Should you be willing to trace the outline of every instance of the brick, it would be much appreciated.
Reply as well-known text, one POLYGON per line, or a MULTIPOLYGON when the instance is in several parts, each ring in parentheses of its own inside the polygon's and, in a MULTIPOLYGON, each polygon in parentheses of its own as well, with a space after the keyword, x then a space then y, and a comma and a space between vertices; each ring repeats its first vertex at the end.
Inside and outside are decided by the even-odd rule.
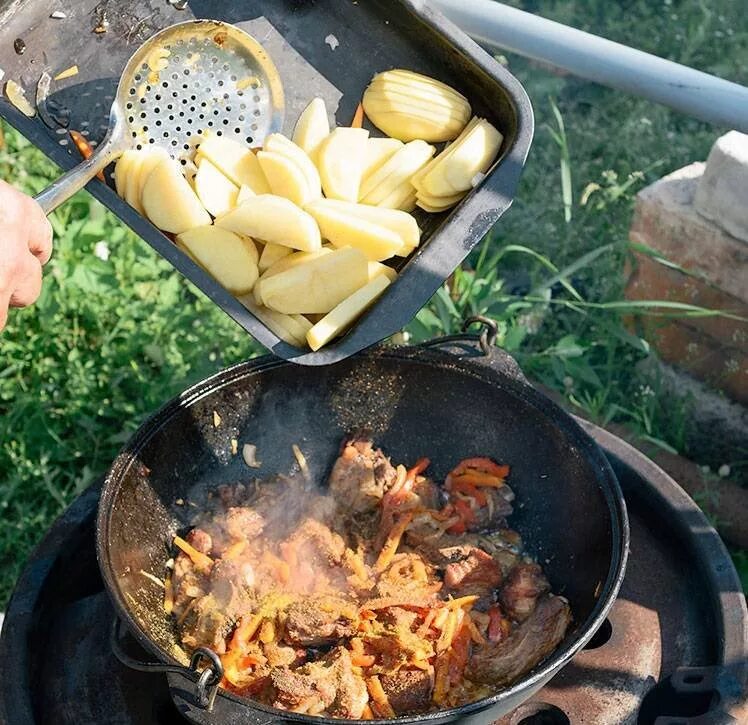
POLYGON ((732 236, 698 213, 693 204, 695 193, 704 169, 704 163, 694 163, 663 178, 638 193, 630 234, 631 240, 649 246, 680 266, 701 275, 706 281, 743 302, 748 303, 748 244, 732 236))
POLYGON ((681 320, 669 321, 665 324, 656 318, 641 317, 638 321, 644 335, 655 348, 663 360, 705 382, 724 391, 728 396, 744 405, 748 404, 748 354, 740 350, 718 343, 712 338, 702 334, 681 320))
POLYGON ((694 199, 694 205, 697 211, 737 238, 748 243, 748 135, 732 130, 718 139, 713 146, 706 163, 706 168, 700 181, 694 199))
MULTIPOLYGON (((626 298, 632 300, 663 300, 686 303, 710 309, 726 311, 748 319, 748 304, 699 279, 667 267, 651 258, 637 253, 634 258, 625 292, 626 298)), ((702 334, 711 338, 719 345, 725 345, 744 353, 748 353, 748 323, 723 317, 687 317, 687 325, 702 334)))

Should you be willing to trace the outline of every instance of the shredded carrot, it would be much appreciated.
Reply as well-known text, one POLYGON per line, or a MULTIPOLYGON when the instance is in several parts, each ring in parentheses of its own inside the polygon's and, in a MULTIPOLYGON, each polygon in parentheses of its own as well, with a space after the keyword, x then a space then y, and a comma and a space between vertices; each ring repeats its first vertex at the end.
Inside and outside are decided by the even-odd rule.
POLYGON ((235 542, 228 547, 223 555, 222 559, 227 559, 229 560, 234 559, 241 555, 246 547, 247 541, 245 540, 235 542))
POLYGON ((368 703, 363 709, 361 719, 366 720, 374 720, 374 715, 368 703))
POLYGON ((383 689, 378 676, 374 675, 366 680, 367 689, 377 711, 382 717, 391 718, 396 716, 383 689))
POLYGON ((420 626, 417 631, 417 635, 422 638, 426 636, 436 616, 438 609, 430 609, 426 615, 423 622, 420 626))
POLYGON ((351 661, 354 666, 363 667, 370 667, 375 664, 377 658, 373 655, 359 654, 351 654, 351 661))
POLYGON ((294 544, 287 542, 281 542, 280 547, 281 555, 291 569, 295 569, 298 564, 298 554, 296 546, 294 544))
POLYGON ((174 536, 173 543, 186 554, 199 569, 206 570, 211 568, 214 562, 210 557, 196 549, 185 540, 178 536, 174 536))
POLYGON ((376 612, 369 609, 362 609, 359 614, 360 618, 366 620, 371 620, 376 619, 376 612))
POLYGON ((445 602, 445 606, 450 609, 454 609, 466 607, 470 607, 479 599, 479 595, 465 595, 467 596, 460 597, 456 599, 452 599, 445 602))
POLYGON ((425 582, 428 580, 428 576, 424 562, 419 558, 413 558, 412 563, 412 569, 413 577, 416 581, 425 582))
POLYGON ((345 553, 347 562, 357 577, 364 582, 368 580, 368 573, 364 562, 360 554, 348 548, 345 553))
POLYGON ((259 640, 265 644, 275 641, 276 630, 274 621, 271 619, 265 619, 260 627, 259 640))
POLYGON ((280 583, 285 584, 290 581, 290 568, 287 562, 268 551, 265 551, 262 556, 264 563, 270 566, 276 578, 280 583))
POLYGON ((359 103, 354 114, 351 124, 351 128, 361 128, 363 124, 363 120, 364 112, 363 107, 361 103, 359 103))
POLYGON ((258 613, 248 617, 242 617, 232 637, 230 645, 230 649, 243 649, 252 638, 262 623, 263 617, 262 613, 258 613))
POLYGON ((448 608, 441 608, 436 610, 436 614, 433 622, 433 626, 438 629, 442 630, 446 622, 449 612, 448 608))
POLYGON ((431 510, 428 512, 432 517, 438 521, 445 521, 449 520, 453 513, 454 508, 451 504, 447 504, 441 511, 431 510))
POLYGON ((474 499, 479 506, 486 506, 488 502, 486 494, 474 485, 463 480, 463 477, 459 477, 451 481, 450 491, 456 493, 461 493, 469 497, 474 499))
POLYGON ((164 582, 164 610, 169 616, 172 612, 174 603, 173 594, 173 588, 171 574, 168 574, 164 582))
POLYGON ((467 626, 469 629, 471 637, 474 643, 481 645, 485 644, 486 640, 480 632, 477 627, 470 614, 467 618, 467 626))
POLYGON ((389 533, 375 565, 375 570, 380 573, 386 569, 392 561, 405 531, 411 522, 413 517, 413 513, 404 513, 400 518, 389 533))
POLYGON ((509 466, 498 464, 487 457, 474 457, 462 460, 450 473, 449 476, 457 476, 470 469, 489 474, 500 478, 504 478, 508 475, 510 470, 509 466))
MULTIPOLYGON (((93 153, 93 149, 87 139, 82 134, 75 130, 69 130, 69 134, 79 152, 84 159, 88 159, 93 153)), ((103 182, 105 181, 104 175, 101 171, 97 174, 97 178, 103 182)))
POLYGON ((458 623, 458 619, 462 611, 458 609, 456 610, 449 610, 447 617, 436 645, 436 651, 441 652, 446 651, 451 646, 452 640, 456 632, 458 623))
POLYGON ((475 471, 471 471, 452 478, 452 487, 455 483, 462 484, 469 484, 475 486, 479 486, 499 488, 504 485, 504 478, 491 475, 475 471))
POLYGON ((437 704, 442 704, 446 697, 448 691, 449 681, 449 652, 445 651, 436 656, 434 686, 432 697, 433 701, 437 704))
POLYGON ((432 668, 431 664, 429 663, 427 659, 421 658, 414 658, 410 663, 412 666, 427 672, 431 670, 432 668))

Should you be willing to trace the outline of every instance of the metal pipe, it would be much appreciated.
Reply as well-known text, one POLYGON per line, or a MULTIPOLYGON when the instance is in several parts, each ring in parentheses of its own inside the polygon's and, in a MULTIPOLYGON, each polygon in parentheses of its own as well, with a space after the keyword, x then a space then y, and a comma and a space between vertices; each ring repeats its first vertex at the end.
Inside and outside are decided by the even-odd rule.
POLYGON ((504 49, 535 60, 542 61, 581 77, 670 107, 695 118, 748 133, 748 88, 679 64, 490 0, 433 0, 434 4, 450 19, 479 43, 491 49, 504 49))

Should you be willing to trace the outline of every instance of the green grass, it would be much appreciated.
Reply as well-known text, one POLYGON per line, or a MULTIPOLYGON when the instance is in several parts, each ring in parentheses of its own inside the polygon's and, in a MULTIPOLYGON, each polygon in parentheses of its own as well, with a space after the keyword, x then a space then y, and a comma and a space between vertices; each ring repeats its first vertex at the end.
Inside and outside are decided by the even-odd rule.
MULTIPOLYGON (((529 90, 537 114, 536 140, 513 207, 482 246, 406 329, 412 342, 459 330, 466 314, 487 313, 500 323, 500 344, 517 356, 527 373, 558 390, 600 422, 623 421, 660 446, 688 454, 689 402, 662 393, 659 383, 635 364, 651 355, 646 343, 623 326, 623 266, 629 253, 627 233, 635 191, 665 173, 705 156, 721 131, 656 105, 568 77, 559 77, 512 56, 508 64, 529 90)), ((260 348, 144 244, 86 194, 80 194, 53 215, 56 240, 55 255, 46 272, 43 296, 34 308, 13 312, 9 328, 0 338, 0 501, 5 526, 0 529, 0 605, 5 601, 27 553, 69 501, 105 470, 121 445, 145 417, 179 390, 222 367, 260 352, 260 348), (103 241, 110 250, 106 261, 95 256, 103 241)), ((602 0, 527 0, 515 5, 744 83, 748 82, 748 27, 741 7, 731 0, 632 1, 613 3, 602 0)), ((41 154, 6 127, 6 146, 0 152, 0 176, 30 192, 39 191, 56 170, 41 154)), ((748 581, 748 559, 743 551, 733 555, 744 579, 748 581)), ((746 452, 737 451, 731 468, 745 472, 746 452)), ((670 310, 669 314, 697 314, 696 310, 670 310)))

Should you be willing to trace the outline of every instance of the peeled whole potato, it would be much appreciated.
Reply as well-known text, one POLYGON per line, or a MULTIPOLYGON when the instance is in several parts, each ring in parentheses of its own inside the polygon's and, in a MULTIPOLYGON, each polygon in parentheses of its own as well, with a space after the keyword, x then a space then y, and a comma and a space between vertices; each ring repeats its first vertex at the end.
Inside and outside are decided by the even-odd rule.
POLYGON ((391 230, 399 236, 404 244, 412 249, 418 246, 420 241, 420 230, 414 217, 408 213, 398 210, 334 200, 322 199, 314 203, 314 209, 328 209, 332 211, 356 217, 391 230))
POLYGON ((420 170, 431 158, 435 152, 434 147, 420 140, 415 140, 406 144, 399 150, 378 169, 363 181, 360 188, 360 197, 359 201, 366 204, 377 205, 420 170))
POLYGON ((257 158, 274 195, 280 196, 288 199, 299 206, 305 205, 312 197, 306 178, 298 166, 282 154, 266 151, 257 152, 257 158))
POLYGON ((451 196, 457 193, 470 190, 475 176, 486 172, 498 154, 503 138, 502 134, 485 119, 481 119, 469 134, 454 144, 455 148, 450 148, 450 153, 420 180, 422 191, 432 196, 451 196))
POLYGON ((332 131, 320 145, 317 155, 317 164, 325 197, 357 202, 366 152, 366 145, 369 131, 359 128, 339 127, 332 131))
POLYGON ((258 277, 258 253, 252 239, 244 239, 238 235, 223 229, 210 225, 192 229, 177 235, 176 240, 177 245, 188 253, 193 259, 198 264, 224 287, 234 294, 241 295, 251 291, 258 277))
POLYGON ((362 102, 365 113, 373 124, 389 136, 406 142, 419 139, 429 142, 449 141, 457 137, 470 118, 471 108, 466 98, 444 83, 415 72, 396 69, 376 74, 364 93, 362 102))
POLYGON ((311 160, 316 162, 316 158, 320 143, 330 134, 330 127, 325 103, 322 98, 315 97, 308 105, 301 114, 295 126, 292 139, 294 143, 304 150, 311 160))
POLYGON ((262 300, 267 307, 286 314, 326 313, 368 282, 368 267, 366 257, 358 250, 351 248, 343 248, 319 257, 275 275, 262 281, 262 300))
POLYGON ((193 180, 193 186, 198 197, 208 212, 215 217, 219 216, 233 209, 236 204, 239 192, 239 188, 230 180, 208 159, 204 157, 198 160, 196 173, 193 180))
POLYGON ((286 246, 267 242, 261 252, 258 266, 261 274, 268 269, 280 259, 293 253, 292 249, 286 246))
POLYGON ((247 235, 260 240, 304 251, 316 251, 322 246, 319 228, 313 217, 287 199, 270 194, 262 194, 250 198, 241 205, 216 220, 216 225, 239 234, 247 235))
POLYGON ((365 158, 362 175, 362 180, 370 175, 380 167, 397 151, 403 147, 403 143, 397 139, 389 138, 370 137, 367 141, 365 158))
POLYGON ((305 151, 293 142, 281 134, 270 134, 265 140, 263 148, 267 151, 278 153, 294 163, 304 175, 309 189, 309 200, 315 199, 321 197, 321 182, 319 174, 316 167, 305 151))
POLYGON ((347 329, 384 291, 391 283, 385 275, 378 275, 368 283, 341 302, 311 328, 306 335, 307 342, 313 351, 318 350, 332 339, 347 329))
POLYGON ((161 230, 178 234, 193 228, 210 225, 211 219, 193 190, 182 174, 180 165, 170 157, 160 161, 148 176, 144 183, 141 197, 145 214, 151 222, 161 230))
POLYGON ((307 206, 307 210, 315 219, 319 225, 323 237, 328 240, 336 247, 341 248, 349 246, 361 251, 370 261, 381 261, 390 258, 398 253, 404 246, 402 237, 397 233, 386 227, 345 212, 324 205, 325 200, 319 200, 307 206))
POLYGON ((237 186, 247 185, 257 194, 270 193, 270 188, 254 153, 244 145, 232 139, 211 134, 198 145, 197 153, 210 161, 237 186))

